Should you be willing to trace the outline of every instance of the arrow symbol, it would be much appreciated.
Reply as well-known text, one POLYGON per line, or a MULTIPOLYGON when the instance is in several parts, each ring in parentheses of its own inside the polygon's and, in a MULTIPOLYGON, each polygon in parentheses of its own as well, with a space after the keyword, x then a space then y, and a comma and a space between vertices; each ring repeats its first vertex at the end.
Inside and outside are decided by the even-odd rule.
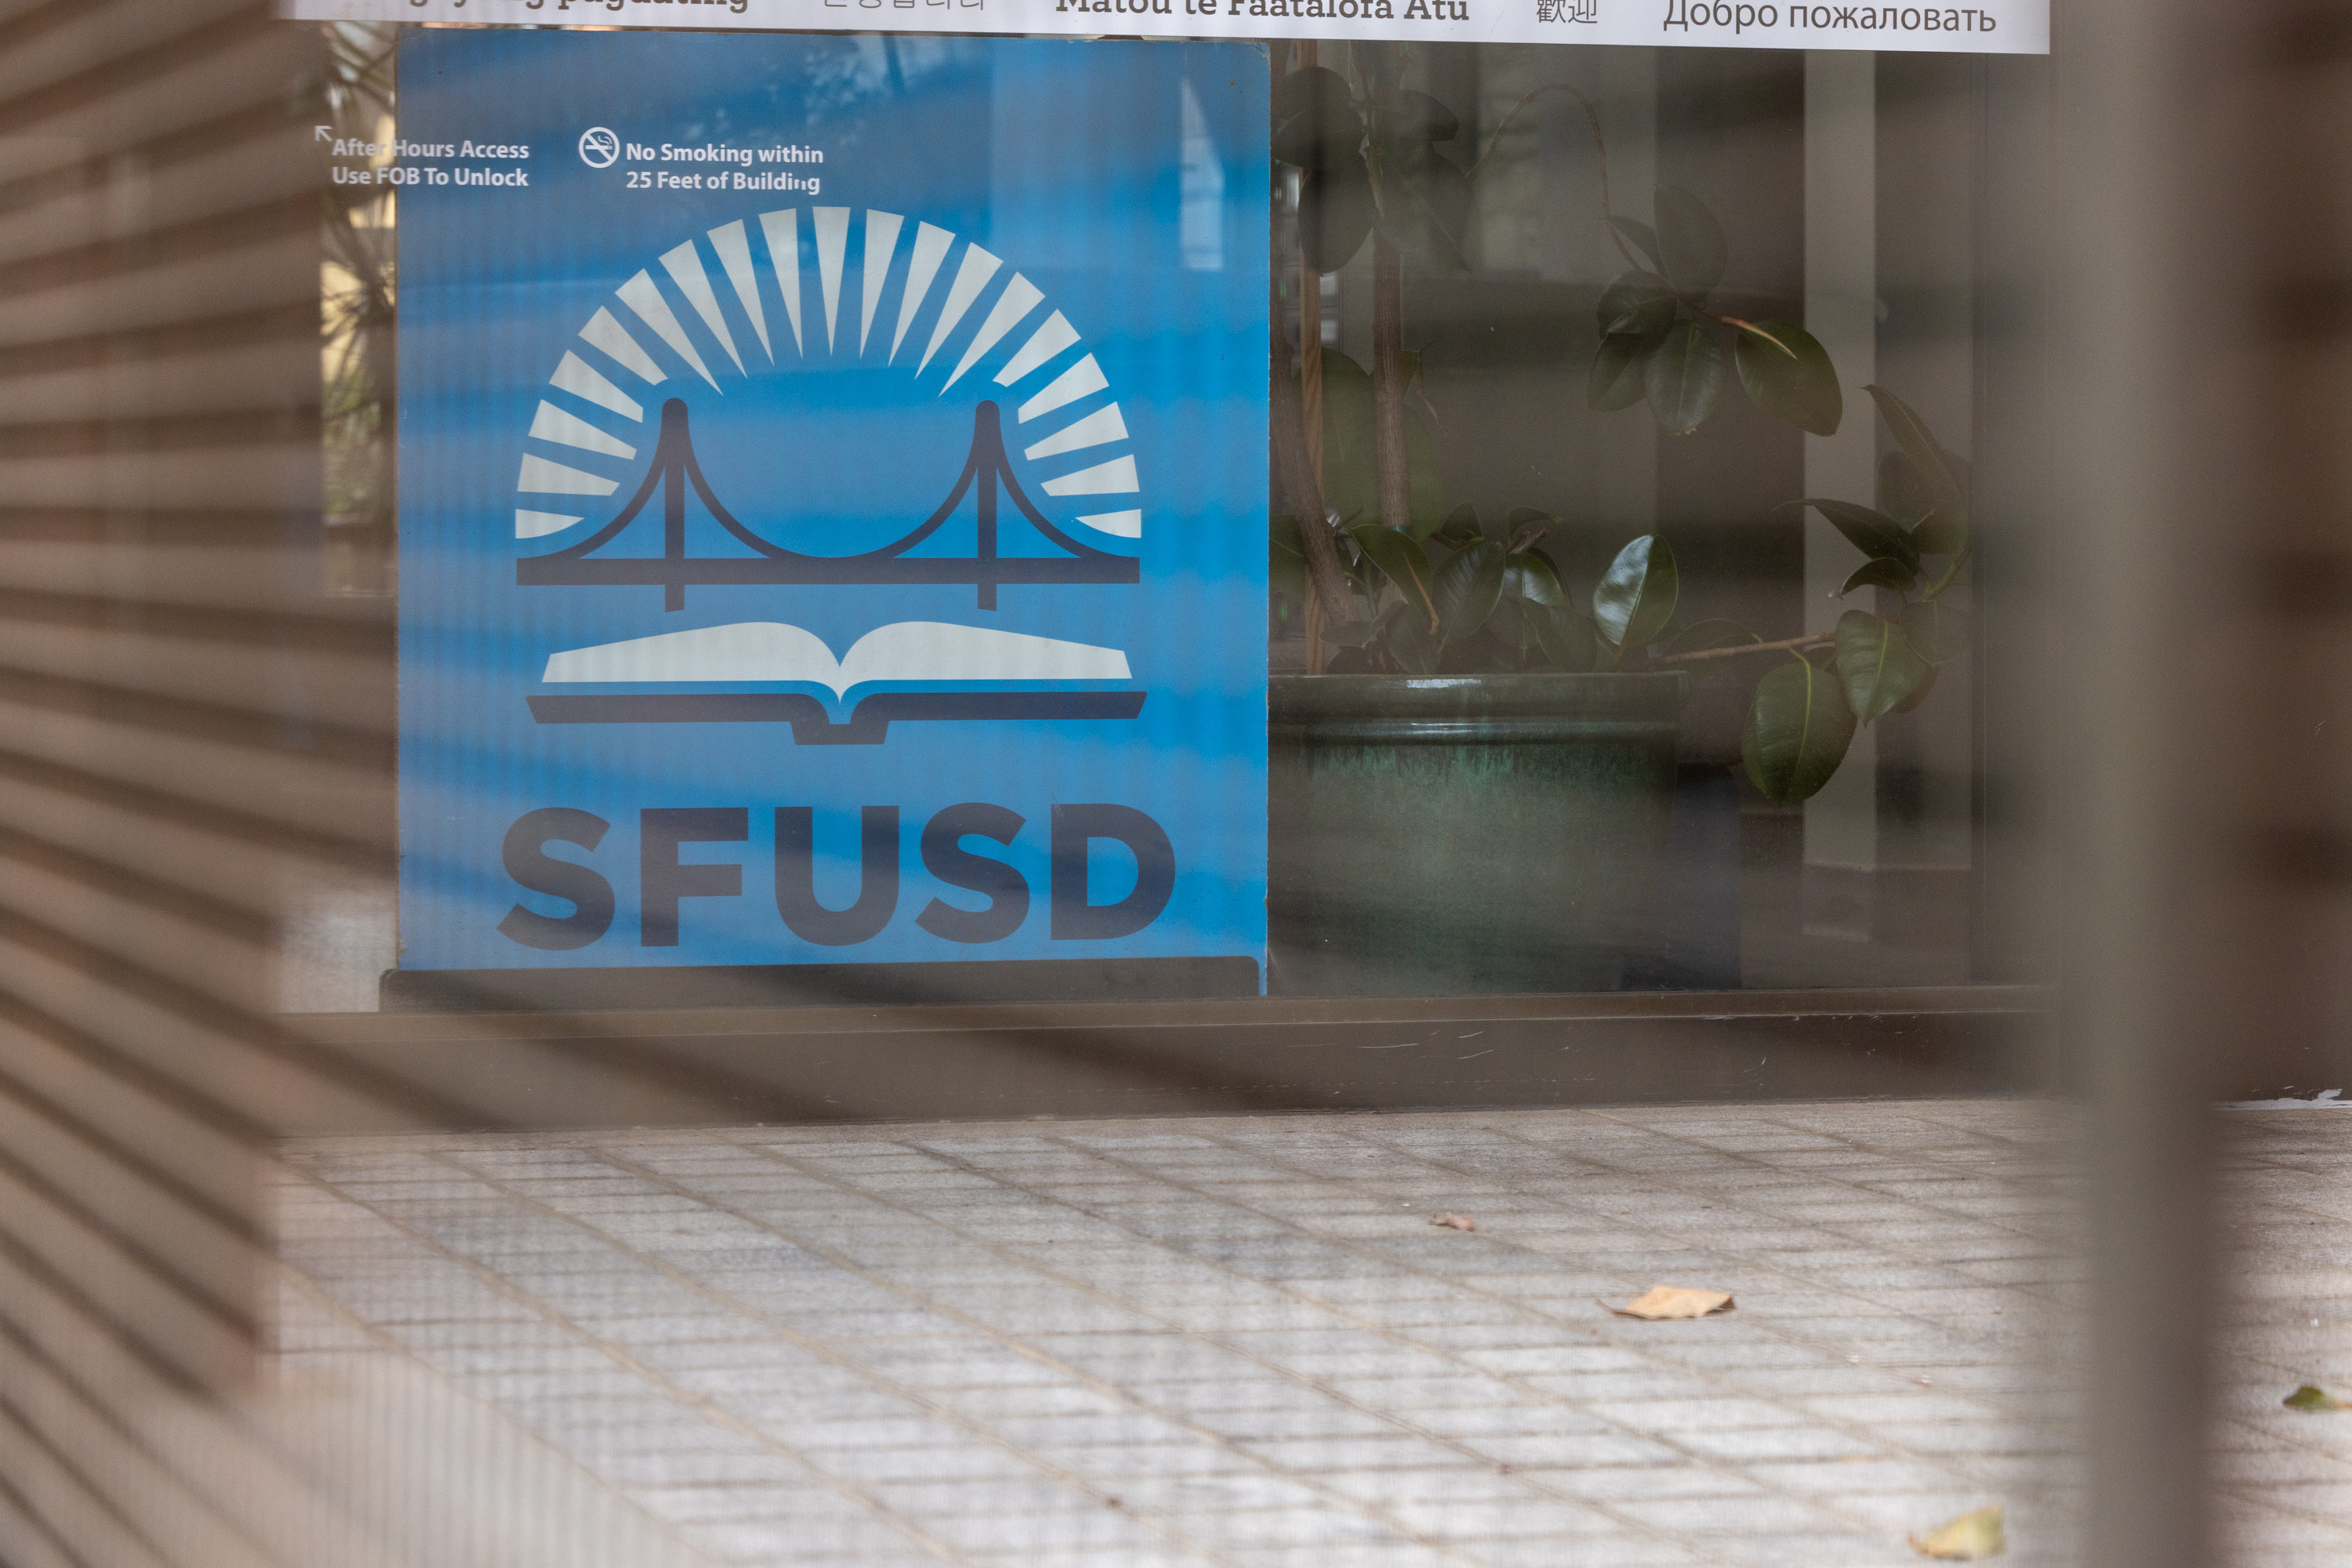
POLYGON ((314 129, 314 142, 331 140, 333 135, 333 128, 329 125, 316 125, 314 129))

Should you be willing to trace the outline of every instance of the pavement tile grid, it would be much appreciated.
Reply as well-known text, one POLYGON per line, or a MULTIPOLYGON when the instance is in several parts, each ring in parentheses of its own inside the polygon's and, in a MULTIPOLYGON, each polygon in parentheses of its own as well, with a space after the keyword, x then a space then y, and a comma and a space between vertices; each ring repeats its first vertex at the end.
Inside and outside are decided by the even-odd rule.
POLYGON ((2352 1106, 2305 1110, 2234 1111, 2227 1121, 2222 1237, 2231 1254, 2223 1274, 2227 1288, 2217 1328, 2215 1453, 2221 1529, 2238 1563, 2352 1563, 2352 1413, 2314 1415, 2283 1408, 2282 1397, 2307 1383, 2352 1399, 2352 1106))
MULTIPOLYGON (((2071 1562, 2068 1329, 2082 1306, 2060 1111, 2024 1102, 1966 1102, 1714 1108, 331 1140, 294 1147, 277 1211, 284 1263, 276 1348, 289 1373, 364 1351, 411 1355, 538 1436, 716 1563, 780 1564, 1420 1568, 1423 1565, 1879 1564, 1916 1562, 1903 1537, 1988 1500, 2007 1505, 2016 1563, 2071 1562), (1738 1310, 1697 1323, 1636 1323, 1601 1310, 1662 1281, 1734 1290, 1738 1310), (1475 1215, 1473 1234, 1428 1225, 1440 1209, 1475 1215)), ((2352 1484, 2296 1415, 2232 1409, 2231 1525, 2263 1561, 2352 1561, 2352 1484)), ((2316 1114, 2309 1133, 2242 1160, 2273 1199, 2264 1225, 2319 1225, 2352 1200, 2316 1114)), ((2269 1392, 2314 1340, 2241 1371, 2269 1392)), ((2305 1304, 2283 1289, 2249 1310, 2305 1304)), ((2340 1306, 2350 1269, 2326 1274, 2340 1306)))

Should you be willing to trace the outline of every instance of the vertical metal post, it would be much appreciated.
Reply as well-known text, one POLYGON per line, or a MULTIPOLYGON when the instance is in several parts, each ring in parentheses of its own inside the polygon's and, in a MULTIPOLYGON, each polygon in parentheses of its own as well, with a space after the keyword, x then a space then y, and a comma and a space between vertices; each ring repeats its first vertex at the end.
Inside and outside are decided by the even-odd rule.
POLYGON ((2063 619, 2067 976, 2075 1061, 2090 1099, 2085 1239, 2093 1275, 2086 1305, 2088 1480, 2082 1560, 2092 1568, 2200 1568, 2214 1560, 2206 1493, 2207 1351, 2215 1290, 2211 1110, 2234 984, 2210 936, 2234 788, 2259 775, 2260 759, 2200 725, 2227 660, 2231 451, 2227 394, 2239 351, 2228 319, 2242 284, 2210 201, 2225 175, 2231 61, 2204 26, 2197 0, 2081 0, 2061 13, 2054 138, 2058 262, 2053 324, 2058 363, 2058 562, 2051 603, 2063 619))

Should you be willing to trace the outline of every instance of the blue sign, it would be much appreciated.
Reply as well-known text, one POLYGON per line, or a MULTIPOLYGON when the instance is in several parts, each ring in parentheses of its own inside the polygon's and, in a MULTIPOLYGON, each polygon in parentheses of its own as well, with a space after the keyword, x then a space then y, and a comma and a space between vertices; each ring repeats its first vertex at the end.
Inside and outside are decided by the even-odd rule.
POLYGON ((400 235, 402 970, 429 971, 1260 958, 1264 952, 1268 67, 1255 46, 485 30, 411 33, 402 50, 398 145, 338 148, 338 179, 391 179, 400 235))

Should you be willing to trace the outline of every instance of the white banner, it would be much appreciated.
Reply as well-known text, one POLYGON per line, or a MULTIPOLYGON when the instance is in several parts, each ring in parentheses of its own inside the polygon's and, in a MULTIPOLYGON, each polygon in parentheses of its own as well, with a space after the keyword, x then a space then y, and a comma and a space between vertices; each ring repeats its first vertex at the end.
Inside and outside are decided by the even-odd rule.
POLYGON ((442 22, 577 26, 1097 37, 1107 35, 1204 38, 1384 40, 2033 54, 2049 52, 2049 0, 1980 0, 1973 6, 1749 3, 1746 0, 281 0, 280 15, 301 20, 442 22))

